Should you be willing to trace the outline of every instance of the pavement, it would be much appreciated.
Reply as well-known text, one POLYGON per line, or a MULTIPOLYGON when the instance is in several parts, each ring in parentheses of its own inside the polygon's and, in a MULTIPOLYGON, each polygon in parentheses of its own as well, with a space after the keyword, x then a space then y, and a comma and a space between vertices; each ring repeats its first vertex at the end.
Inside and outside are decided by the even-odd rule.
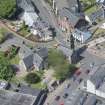
POLYGON ((49 103, 49 105, 61 105, 59 104, 64 103, 64 105, 73 105, 71 104, 70 104, 76 97, 77 96, 81 93, 79 93, 80 90, 78 89, 82 86, 80 85, 84 83, 83 82, 79 83, 78 81, 81 77, 83 80, 83 81, 87 79, 88 77, 89 79, 89 76, 95 72, 98 68, 99 67, 105 64, 105 60, 104 58, 100 58, 96 56, 91 54, 87 51, 85 51, 80 55, 84 58, 80 61, 80 68, 81 74, 78 76, 77 76, 75 81, 73 81, 73 78, 70 78, 63 83, 64 84, 59 85, 57 89, 50 94, 49 94, 47 99, 44 105, 48 105, 46 104, 49 103), (63 97, 65 93, 68 93, 69 96, 67 98, 63 98, 63 97), (56 96, 60 96, 60 100, 57 101, 55 100, 56 96), (86 70, 88 69, 90 70, 90 74, 88 75, 86 74, 86 70), (70 87, 68 88, 66 88, 66 87, 68 83, 70 83, 70 87), (94 61, 94 66, 92 69, 91 65, 94 61), (68 100, 71 98, 72 98, 72 101, 68 100))

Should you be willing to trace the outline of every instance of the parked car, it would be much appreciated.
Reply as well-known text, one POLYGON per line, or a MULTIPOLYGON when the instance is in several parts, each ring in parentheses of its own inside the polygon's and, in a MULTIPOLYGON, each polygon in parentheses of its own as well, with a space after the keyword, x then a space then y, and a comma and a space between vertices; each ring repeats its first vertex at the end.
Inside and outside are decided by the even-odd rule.
POLYGON ((65 93, 63 97, 66 98, 68 97, 68 93, 65 93))
POLYGON ((56 96, 55 100, 58 101, 60 98, 60 96, 56 96))
POLYGON ((70 83, 69 82, 66 86, 66 88, 69 88, 70 87, 70 83))
POLYGON ((87 69, 86 72, 86 74, 89 74, 90 70, 87 69))
POLYGON ((82 73, 80 72, 82 71, 78 70, 74 73, 78 76, 82 73))
POLYGON ((80 79, 79 77, 78 82, 81 83, 83 79, 81 77, 80 79))

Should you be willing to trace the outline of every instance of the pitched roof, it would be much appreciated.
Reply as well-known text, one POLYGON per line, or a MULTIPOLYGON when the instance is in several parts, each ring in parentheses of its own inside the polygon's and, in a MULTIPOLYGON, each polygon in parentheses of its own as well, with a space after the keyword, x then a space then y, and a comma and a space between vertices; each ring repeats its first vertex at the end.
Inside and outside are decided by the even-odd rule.
POLYGON ((38 49, 36 53, 42 58, 46 58, 48 55, 48 49, 46 48, 42 48, 38 49))
POLYGON ((55 0, 56 4, 56 7, 57 5, 58 9, 61 9, 65 7, 70 8, 76 5, 77 1, 76 3, 76 0, 55 0))
POLYGON ((84 104, 85 105, 96 105, 97 100, 96 97, 91 95, 91 96, 88 97, 84 104))
POLYGON ((27 95, 15 92, 4 90, 0 90, 0 105, 34 105, 35 101, 37 97, 31 95, 27 95))
POLYGON ((77 40, 82 41, 84 42, 90 38, 92 34, 88 31, 81 31, 77 29, 75 29, 73 33, 72 33, 74 38, 79 39, 77 40), (81 38, 81 34, 83 36, 83 40, 81 38))
POLYGON ((62 8, 64 9, 59 10, 59 15, 61 18, 66 17, 67 17, 69 23, 74 26, 76 25, 80 18, 74 14, 67 8, 62 8))
POLYGON ((72 56, 73 52, 71 49, 61 45, 59 45, 58 48, 61 52, 62 51, 63 54, 68 57, 72 56))
POLYGON ((29 55, 27 57, 23 58, 23 61, 27 69, 30 69, 33 65, 33 54, 29 55))
POLYGON ((105 68, 104 67, 100 67, 95 73, 95 74, 92 75, 90 79, 97 89, 98 88, 99 88, 102 82, 104 77, 105 77, 105 68))
POLYGON ((47 48, 42 48, 35 50, 35 52, 33 52, 29 55, 24 57, 23 60, 24 63, 27 69, 29 69, 34 65, 38 66, 36 67, 40 67, 40 66, 44 59, 45 58, 48 56, 48 52, 47 48))
POLYGON ((30 10, 31 12, 34 11, 34 8, 31 1, 32 0, 17 0, 17 5, 25 11, 29 12, 30 10))
POLYGON ((40 66, 43 60, 43 58, 41 58, 36 52, 34 55, 33 64, 37 66, 37 67, 41 67, 40 66))
POLYGON ((36 96, 36 97, 40 94, 41 90, 35 89, 32 88, 24 85, 21 85, 19 88, 19 93, 28 94, 33 95, 31 96, 36 96))

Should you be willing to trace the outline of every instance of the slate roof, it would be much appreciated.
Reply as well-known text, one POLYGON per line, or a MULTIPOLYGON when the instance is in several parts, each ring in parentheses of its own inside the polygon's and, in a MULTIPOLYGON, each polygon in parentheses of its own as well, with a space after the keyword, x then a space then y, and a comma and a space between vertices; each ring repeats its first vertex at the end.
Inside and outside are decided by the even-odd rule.
POLYGON ((74 51, 70 50, 71 49, 64 46, 60 45, 59 44, 58 48, 61 52, 62 51, 63 54, 67 57, 68 57, 72 56, 73 52, 74 51))
POLYGON ((97 99, 96 101, 96 97, 91 95, 90 97, 89 95, 86 101, 83 105, 96 105, 97 99))
POLYGON ((36 97, 40 94, 41 90, 35 89, 32 88, 24 85, 21 85, 19 88, 19 93, 28 94, 33 96, 37 96, 36 97))
POLYGON ((67 98, 71 100, 67 101, 65 105, 85 105, 83 104, 86 98, 86 94, 84 92, 76 90, 74 93, 74 91, 69 95, 71 96, 67 96, 69 97, 67 98))
POLYGON ((29 12, 32 11, 30 12, 34 11, 34 10, 31 0, 17 0, 17 5, 25 11, 29 12))
POLYGON ((61 18, 66 17, 67 17, 69 23, 73 26, 75 26, 79 20, 81 18, 78 17, 74 14, 67 8, 62 8, 64 9, 59 10, 59 15, 61 18))
POLYGON ((48 49, 46 48, 42 48, 38 49, 36 53, 42 58, 44 58, 48 57, 48 49))
POLYGON ((27 69, 30 69, 33 65, 33 54, 29 55, 27 57, 23 58, 23 61, 27 69))
POLYGON ((102 83, 105 76, 105 68, 104 67, 100 67, 102 68, 98 68, 100 69, 96 71, 94 75, 92 75, 90 79, 97 89, 98 88, 99 88, 101 84, 102 83))
POLYGON ((65 7, 70 8, 76 5, 77 4, 76 0, 55 0, 56 4, 59 10, 60 9, 61 9, 65 7))
POLYGON ((23 94, 10 91, 2 90, 0 90, 0 105, 34 105, 34 103, 36 99, 36 97, 31 95, 27 95, 23 94))
POLYGON ((20 48, 19 53, 20 55, 20 59, 23 58, 27 57, 28 55, 32 54, 32 53, 31 49, 30 49, 24 45, 20 48))
POLYGON ((47 48, 39 48, 41 49, 37 49, 33 52, 32 50, 31 54, 23 58, 23 61, 27 69, 30 69, 33 65, 37 65, 35 66, 40 67, 41 64, 46 57, 48 57, 48 52, 47 48))
POLYGON ((41 67, 40 66, 43 60, 43 58, 41 58, 37 53, 35 54, 34 55, 33 64, 37 66, 37 67, 41 67))

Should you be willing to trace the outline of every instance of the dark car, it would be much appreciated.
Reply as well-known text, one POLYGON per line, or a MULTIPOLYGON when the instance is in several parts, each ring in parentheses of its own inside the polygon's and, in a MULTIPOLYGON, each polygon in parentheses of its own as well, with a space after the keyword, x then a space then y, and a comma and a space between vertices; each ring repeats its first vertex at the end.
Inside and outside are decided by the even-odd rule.
POLYGON ((68 93, 65 93, 63 97, 66 98, 68 97, 68 93))
POLYGON ((77 82, 81 83, 83 79, 81 78, 77 80, 79 81, 77 82))
POLYGON ((86 70, 86 74, 89 74, 90 70, 86 70))
POLYGON ((56 96, 55 100, 58 101, 60 98, 60 96, 56 96))

